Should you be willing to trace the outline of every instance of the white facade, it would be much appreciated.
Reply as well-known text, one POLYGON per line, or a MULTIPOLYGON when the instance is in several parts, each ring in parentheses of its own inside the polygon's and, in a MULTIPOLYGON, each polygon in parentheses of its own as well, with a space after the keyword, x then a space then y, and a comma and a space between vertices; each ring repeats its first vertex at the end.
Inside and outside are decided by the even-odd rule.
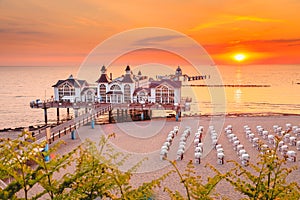
MULTIPOLYGON (((60 101, 79 102, 84 100, 82 99, 87 99, 83 96, 82 91, 90 87, 87 83, 86 81, 82 80, 74 79, 72 75, 70 75, 70 76, 68 79, 64 80, 59 80, 54 86, 53 84, 54 90, 54 100, 56 101, 60 101)), ((93 96, 95 95, 95 91, 92 95, 93 96)))
POLYGON ((78 80, 73 78, 72 75, 66 80, 59 80, 54 86, 54 101, 87 102, 98 102, 118 104, 123 103, 132 103, 136 102, 141 103, 149 103, 172 104, 179 104, 181 99, 181 85, 180 76, 182 76, 181 69, 178 67, 173 78, 166 78, 159 80, 150 79, 146 76, 143 76, 140 71, 137 75, 133 75, 129 66, 126 67, 124 75, 113 80, 109 79, 106 73, 106 69, 103 65, 101 69, 101 73, 96 85, 92 85, 83 80, 78 80))

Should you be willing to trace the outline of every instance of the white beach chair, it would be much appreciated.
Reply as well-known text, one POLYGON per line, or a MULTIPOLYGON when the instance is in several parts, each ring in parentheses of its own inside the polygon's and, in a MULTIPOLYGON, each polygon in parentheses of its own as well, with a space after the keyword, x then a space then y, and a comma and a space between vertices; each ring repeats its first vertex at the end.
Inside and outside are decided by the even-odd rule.
POLYGON ((240 161, 241 159, 242 161, 242 156, 243 154, 247 154, 246 150, 245 149, 241 149, 238 153, 240 161))
POLYGON ((252 133, 251 130, 248 130, 244 133, 246 133, 246 138, 249 139, 249 135, 252 133))
POLYGON ((217 148, 217 153, 224 153, 224 149, 223 148, 219 148, 218 150, 217 148))
POLYGON ((279 151, 281 151, 281 147, 285 144, 284 143, 283 141, 279 141, 278 145, 279 151))
POLYGON ((281 155, 285 156, 288 150, 288 146, 287 145, 283 145, 282 147, 281 145, 281 151, 280 149, 281 155))
POLYGON ((286 125, 286 131, 288 132, 292 130, 292 124, 288 123, 286 125))
POLYGON ((244 166, 248 166, 250 158, 249 154, 244 154, 240 157, 242 158, 241 161, 242 165, 244 166))
POLYGON ((296 137, 292 136, 289 138, 290 143, 289 141, 289 144, 292 146, 296 146, 296 137))
POLYGON ((300 150, 300 141, 297 141, 296 144, 296 148, 299 152, 300 150))
POLYGON ((222 146, 223 145, 220 144, 216 145, 216 149, 222 148, 222 146))
POLYGON ((219 165, 223 165, 224 163, 224 157, 225 157, 224 153, 217 153, 217 162, 219 165))
POLYGON ((269 132, 266 130, 265 129, 262 133, 263 135, 263 139, 267 139, 268 137, 269 132))
POLYGON ((269 149, 268 145, 266 144, 264 144, 260 146, 260 152, 261 154, 265 154, 269 149))
POLYGON ((238 140, 237 140, 233 142, 233 148, 236 152, 237 149, 237 146, 240 145, 240 141, 238 140))
POLYGON ((275 142, 274 135, 268 135, 268 140, 269 144, 274 144, 275 142))
POLYGON ((198 129, 198 131, 203 132, 204 131, 204 127, 203 126, 199 126, 198 129))
POLYGON ((164 160, 168 157, 167 156, 168 151, 166 149, 162 149, 160 153, 160 160, 164 160))
POLYGON ((203 151, 202 147, 196 147, 195 149, 195 153, 203 153, 203 151))
POLYGON ((194 140, 194 146, 197 147, 199 143, 199 139, 197 138, 195 139, 194 140))
POLYGON ((287 151, 286 157, 287 155, 287 161, 294 162, 296 162, 296 152, 294 151, 287 151))
POLYGON ((287 133, 287 134, 284 135, 283 140, 285 143, 289 143, 290 141, 290 139, 291 135, 287 133))
POLYGON ((254 139, 255 135, 256 134, 253 133, 249 134, 249 138, 248 138, 251 143, 253 142, 253 137, 254 139))
POLYGON ((194 158, 195 164, 200 164, 201 162, 202 153, 198 152, 194 154, 194 158))
POLYGON ((232 144, 233 143, 239 139, 237 138, 239 137, 235 136, 231 139, 232 144))
POLYGON ((279 126, 277 125, 273 125, 273 132, 276 133, 277 133, 277 130, 279 126))
POLYGON ((242 144, 238 144, 240 145, 237 145, 236 149, 237 153, 237 155, 239 151, 245 148, 244 147, 242 144))

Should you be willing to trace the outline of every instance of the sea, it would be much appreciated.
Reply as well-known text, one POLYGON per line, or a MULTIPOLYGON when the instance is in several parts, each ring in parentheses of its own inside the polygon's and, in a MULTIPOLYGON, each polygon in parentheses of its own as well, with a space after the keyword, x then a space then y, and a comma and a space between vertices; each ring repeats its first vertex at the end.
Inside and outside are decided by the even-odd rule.
MULTIPOLYGON (((191 96, 190 110, 187 109, 186 115, 203 115, 222 114, 222 113, 234 115, 269 115, 300 114, 300 65, 261 65, 233 66, 217 66, 222 83, 221 85, 207 87, 203 85, 203 80, 191 82, 194 86, 192 87, 182 87, 183 91, 190 91, 181 93, 187 97, 191 96), (219 110, 214 109, 218 106, 219 110)), ((44 114, 42 109, 33 109, 29 107, 30 102, 39 99, 42 101, 49 99, 54 95, 53 86, 59 79, 67 79, 72 73, 75 77, 78 72, 78 67, 24 66, 1 66, 0 69, 0 129, 8 128, 27 127, 31 125, 42 125, 44 122, 44 114)), ((50 122, 55 122, 56 118, 56 109, 48 109, 48 118, 50 122)), ((60 113, 62 118, 66 117, 66 109, 61 109, 60 113)))

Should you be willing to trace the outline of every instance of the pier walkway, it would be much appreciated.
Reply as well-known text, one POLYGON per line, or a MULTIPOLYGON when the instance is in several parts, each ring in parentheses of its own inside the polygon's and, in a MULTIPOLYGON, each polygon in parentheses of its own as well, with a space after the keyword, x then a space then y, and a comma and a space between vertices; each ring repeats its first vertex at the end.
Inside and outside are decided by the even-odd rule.
POLYGON ((47 139, 48 137, 49 143, 50 143, 55 140, 56 137, 60 138, 63 134, 66 135, 66 134, 71 132, 88 123, 100 116, 112 110, 112 108, 111 104, 98 104, 91 110, 92 111, 85 114, 79 116, 73 119, 54 127, 50 129, 50 135, 47 136, 46 129, 40 131, 39 130, 37 134, 34 132, 32 132, 33 136, 36 137, 37 141, 35 142, 41 142, 47 139))
POLYGON ((63 135, 65 135, 90 122, 95 123, 96 119, 101 115, 108 113, 109 123, 116 122, 121 122, 135 120, 146 120, 152 118, 152 110, 172 110, 176 112, 176 118, 180 117, 181 113, 182 106, 180 105, 169 104, 145 103, 131 103, 113 104, 109 103, 87 102, 57 102, 52 100, 48 100, 43 102, 39 101, 34 101, 30 102, 30 107, 33 108, 44 109, 45 124, 47 125, 47 109, 53 108, 57 108, 57 122, 59 122, 59 109, 66 108, 69 116, 69 108, 74 109, 75 114, 75 118, 67 121, 54 127, 49 130, 48 125, 42 129, 31 131, 32 135, 37 138, 37 142, 40 142, 46 140, 50 143, 63 135), (78 115, 78 110, 84 108, 86 110, 86 114, 78 115), (114 109, 116 116, 114 118, 112 113, 114 109))

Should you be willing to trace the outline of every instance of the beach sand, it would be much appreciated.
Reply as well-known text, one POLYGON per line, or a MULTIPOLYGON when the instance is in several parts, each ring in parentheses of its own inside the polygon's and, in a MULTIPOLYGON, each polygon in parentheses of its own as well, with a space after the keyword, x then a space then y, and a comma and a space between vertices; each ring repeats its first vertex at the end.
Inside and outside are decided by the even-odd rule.
MULTIPOLYGON (((237 153, 233 149, 233 145, 229 141, 224 132, 224 128, 229 124, 233 126, 233 132, 244 146, 251 158, 250 162, 255 163, 258 161, 258 157, 259 152, 253 147, 251 142, 246 137, 243 126, 247 125, 251 128, 253 133, 268 145, 268 141, 259 136, 256 131, 256 126, 261 125, 265 130, 269 130, 270 134, 273 134, 273 125, 277 125, 282 126, 284 130, 287 122, 300 127, 300 116, 294 115, 284 116, 238 116, 224 117, 220 116, 210 117, 206 116, 196 117, 187 117, 181 118, 178 122, 173 119, 156 119, 149 121, 141 121, 102 125, 96 125, 94 129, 88 125, 79 128, 77 134, 77 138, 73 141, 68 134, 62 138, 66 143, 58 149, 57 154, 63 155, 75 148, 87 139, 97 142, 102 134, 108 135, 115 132, 116 137, 110 140, 111 145, 118 151, 131 154, 130 158, 127 161, 120 169, 125 170, 129 169, 135 164, 145 158, 149 158, 141 166, 133 176, 130 182, 134 187, 140 185, 144 182, 148 182, 159 177, 174 168, 166 160, 162 161, 159 154, 162 145, 166 139, 168 134, 175 126, 179 126, 179 132, 173 141, 168 154, 168 159, 175 160, 179 142, 180 136, 187 127, 191 127, 191 135, 187 141, 183 161, 176 161, 179 169, 182 173, 190 160, 194 160, 194 143, 193 145, 194 134, 200 125, 204 127, 204 133, 203 137, 204 149, 203 158, 200 164, 195 164, 196 173, 202 177, 204 183, 206 183, 207 177, 211 177, 216 174, 212 170, 205 166, 207 162, 212 165, 221 172, 224 173, 233 167, 233 163, 227 163, 228 160, 235 160, 240 163, 237 153), (214 126, 217 133, 219 133, 218 143, 223 145, 225 158, 225 165, 217 165, 216 150, 212 148, 210 136, 206 133, 210 124, 214 126)), ((174 173, 163 181, 162 187, 156 189, 156 199, 169 199, 168 195, 163 191, 163 187, 167 187, 174 191, 177 190, 185 196, 185 191, 177 175, 174 173)), ((235 200, 245 197, 238 192, 226 181, 221 181, 214 190, 221 195, 218 199, 225 197, 235 200)), ((299 181, 300 174, 299 170, 295 170, 288 178, 289 181, 299 181)), ((299 153, 297 152, 297 162, 287 162, 287 166, 299 165, 299 153)), ((61 173, 67 172, 72 173, 74 166, 70 166, 66 171, 64 169, 61 173)), ((296 146, 289 146, 289 149, 296 151, 296 146)), ((32 193, 39 188, 31 190, 32 193)), ((61 176, 58 173, 57 178, 61 176)))

